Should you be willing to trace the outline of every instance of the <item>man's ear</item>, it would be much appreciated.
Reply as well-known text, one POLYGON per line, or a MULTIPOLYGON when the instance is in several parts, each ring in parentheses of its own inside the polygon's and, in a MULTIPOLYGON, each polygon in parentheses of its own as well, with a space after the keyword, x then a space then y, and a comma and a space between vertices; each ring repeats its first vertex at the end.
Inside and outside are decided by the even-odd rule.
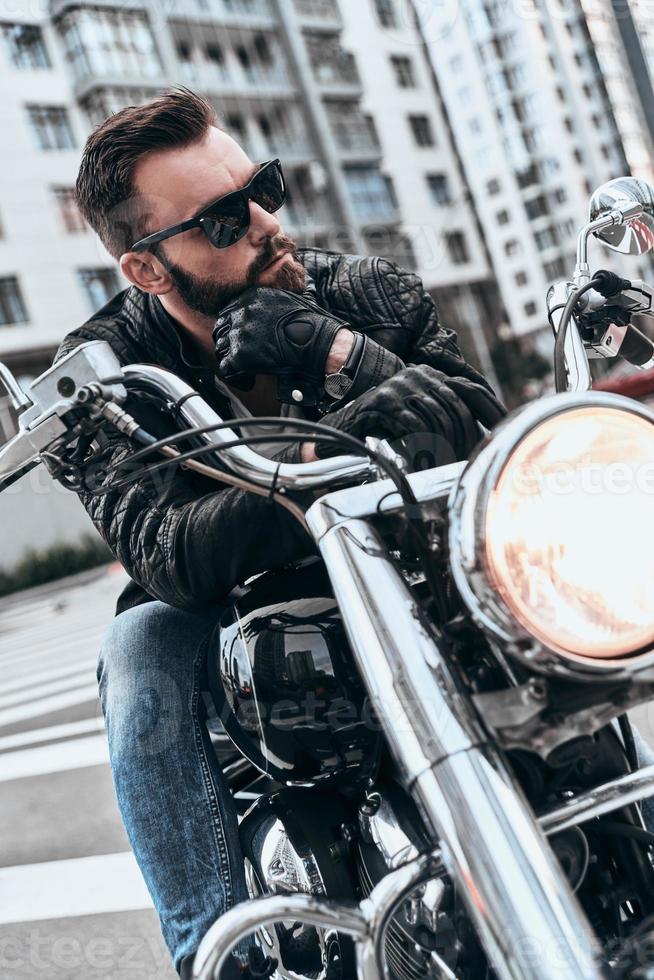
POLYGON ((120 270, 125 278, 143 291, 155 295, 162 295, 173 289, 173 283, 168 272, 159 260, 149 252, 135 252, 131 251, 123 254, 119 259, 120 270))

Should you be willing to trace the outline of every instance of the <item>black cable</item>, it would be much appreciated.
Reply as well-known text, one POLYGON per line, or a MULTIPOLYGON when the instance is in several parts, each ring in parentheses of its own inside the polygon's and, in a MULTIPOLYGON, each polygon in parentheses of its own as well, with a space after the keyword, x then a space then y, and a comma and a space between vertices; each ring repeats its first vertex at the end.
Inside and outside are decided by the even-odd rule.
MULTIPOLYGON (((95 489, 85 488, 92 496, 99 496, 120 490, 139 479, 184 462, 184 461, 198 458, 213 453, 215 449, 206 445, 192 448, 171 458, 166 458, 158 463, 154 463, 118 481, 112 483, 108 486, 95 489)), ((285 443, 289 441, 289 434, 278 434, 280 435, 242 437, 242 439, 232 440, 222 444, 221 448, 227 449, 235 446, 268 443, 285 443)), ((116 471, 133 462, 135 456, 140 455, 136 453, 116 465, 116 471)), ((341 441, 335 437, 325 436, 326 440, 341 447, 341 441)), ((215 469, 215 460, 211 460, 212 465, 215 469)), ((291 436, 291 442, 298 437, 291 436)), ((148 452, 153 448, 149 447, 148 452)))
POLYGON ((623 714, 618 717, 619 725, 624 744, 626 757, 632 772, 638 771, 639 765, 638 752, 631 724, 627 714, 623 714))
MULTIPOLYGON (((243 426, 272 425, 298 429, 302 432, 321 435, 328 443, 347 446, 372 459, 394 483, 403 503, 405 515, 419 558, 423 565, 426 581, 442 620, 445 615, 444 599, 439 584, 433 576, 429 546, 422 524, 420 505, 404 473, 390 460, 366 446, 364 442, 349 434, 323 424, 306 420, 265 416, 259 417, 239 418, 185 430, 153 442, 150 446, 138 451, 116 467, 119 471, 121 466, 132 465, 144 456, 161 448, 191 437, 226 428, 239 428, 243 426), (408 511, 414 507, 413 515, 408 511)), ((94 495, 100 495, 121 489, 138 479, 177 463, 200 456, 241 445, 251 445, 263 443, 289 442, 289 432, 275 436, 252 436, 230 441, 219 446, 202 446, 155 464, 124 480, 106 487, 87 491, 94 495)), ((296 441, 308 442, 295 436, 296 441)))
MULTIPOLYGON (((206 426, 189 428, 160 439, 156 441, 146 449, 138 450, 129 458, 132 463, 154 451, 167 446, 173 445, 182 440, 228 428, 234 428, 239 429, 245 426, 261 425, 265 426, 290 426, 299 430, 314 433, 320 433, 337 438, 352 447, 358 449, 362 455, 371 455, 364 442, 340 430, 319 423, 301 419, 287 419, 275 416, 263 416, 261 417, 244 417, 210 424, 206 426)), ((222 449, 223 445, 207 446, 207 451, 218 451, 222 449)))
MULTIPOLYGON (((151 452, 185 439, 226 428, 239 428, 246 425, 270 425, 294 428, 312 435, 317 434, 326 437, 329 442, 343 444, 373 459, 387 474, 396 485, 404 503, 419 507, 418 502, 407 479, 398 467, 384 456, 368 448, 362 440, 335 428, 316 422, 299 419, 289 419, 273 416, 238 418, 197 428, 191 428, 156 441, 150 446, 138 451, 122 464, 118 463, 117 470, 123 465, 132 464, 151 452)), ((276 438, 251 436, 210 447, 200 447, 200 456, 208 452, 212 453, 240 445, 255 444, 261 442, 288 442, 287 436, 294 433, 287 433, 276 438)), ((174 460, 167 460, 165 463, 180 462, 182 458, 195 458, 183 454, 174 460)), ((308 438, 295 441, 309 442, 308 438)))
POLYGON ((654 847, 654 833, 637 826, 616 821, 605 820, 601 818, 588 829, 597 833, 601 833, 625 837, 633 839, 650 847, 654 847))
MULTIPOLYGON (((576 306, 581 296, 598 285, 598 281, 593 277, 589 282, 573 290, 566 301, 556 335, 554 349, 555 384, 557 393, 565 390, 567 382, 565 362, 565 341, 569 324, 576 306)), ((550 323, 551 317, 553 309, 550 313, 550 323)))

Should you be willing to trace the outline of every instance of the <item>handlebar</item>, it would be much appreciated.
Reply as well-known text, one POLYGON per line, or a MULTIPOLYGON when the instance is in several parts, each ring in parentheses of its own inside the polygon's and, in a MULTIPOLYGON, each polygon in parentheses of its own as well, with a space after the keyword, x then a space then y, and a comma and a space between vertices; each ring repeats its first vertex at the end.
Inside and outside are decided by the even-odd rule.
MULTIPOLYGON (((106 398, 116 405, 125 399, 128 388, 151 392, 176 407, 178 416, 189 429, 222 424, 223 420, 194 389, 172 373, 156 366, 136 364, 121 368, 112 350, 106 343, 95 341, 81 345, 46 371, 25 393, 6 366, 0 364, 0 377, 17 408, 22 407, 23 411, 19 418, 19 432, 0 451, 0 492, 39 463, 41 453, 74 438, 81 408, 89 410, 88 395, 91 389, 106 392, 106 398)), ((243 480, 267 490, 302 491, 331 487, 372 476, 370 459, 346 455, 299 464, 280 463, 263 456, 246 446, 221 447, 238 438, 232 428, 224 428, 203 434, 201 438, 220 455, 221 465, 243 480)), ((98 406, 95 413, 100 422, 101 410, 98 406)))
MULTIPOLYGON (((280 463, 263 456, 245 445, 221 450, 221 446, 238 438, 233 429, 225 428, 204 434, 201 438, 221 452, 221 457, 239 477, 268 489, 281 488, 291 491, 305 491, 369 476, 371 472, 369 459, 346 455, 297 464, 280 463)), ((179 405, 178 412, 189 428, 202 427, 222 423, 222 419, 193 388, 170 372, 156 366, 136 364, 122 368, 122 382, 126 388, 144 390, 179 405)), ((256 416, 251 422, 256 425, 256 416)), ((280 417, 280 426, 285 421, 280 417)))

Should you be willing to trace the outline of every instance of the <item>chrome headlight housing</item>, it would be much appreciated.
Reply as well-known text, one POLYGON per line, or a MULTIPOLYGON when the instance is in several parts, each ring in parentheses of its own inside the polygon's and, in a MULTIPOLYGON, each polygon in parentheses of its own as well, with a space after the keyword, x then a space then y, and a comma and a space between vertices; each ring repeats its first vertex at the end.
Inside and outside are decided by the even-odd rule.
POLYGON ((568 674, 627 673, 654 665, 654 412, 629 399, 597 391, 576 395, 562 394, 543 399, 505 421, 467 466, 450 500, 450 552, 455 583, 475 620, 536 669, 568 674))

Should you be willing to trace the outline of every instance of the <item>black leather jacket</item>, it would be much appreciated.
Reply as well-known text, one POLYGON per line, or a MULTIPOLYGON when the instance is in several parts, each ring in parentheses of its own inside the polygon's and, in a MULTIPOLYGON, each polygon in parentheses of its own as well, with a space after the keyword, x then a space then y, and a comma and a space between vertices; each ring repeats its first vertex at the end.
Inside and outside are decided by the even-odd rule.
MULTIPOLYGON (((225 487, 189 471, 178 471, 166 480, 143 477, 126 488, 97 495, 84 491, 78 494, 98 531, 133 580, 119 600, 117 612, 153 597, 187 610, 199 610, 221 603, 234 586, 257 573, 313 554, 313 542, 292 516, 273 502, 237 488, 225 487)), ((411 364, 426 363, 447 373, 481 379, 461 358, 454 332, 439 325, 436 307, 417 276, 380 257, 366 257, 306 249, 298 253, 310 277, 308 290, 319 303, 411 364)), ((110 344, 122 364, 149 363, 169 369, 191 385, 226 420, 237 414, 211 368, 197 364, 185 335, 155 299, 132 286, 115 297, 82 326, 65 336, 55 360, 87 340, 104 340, 110 344)), ((99 464, 107 472, 102 485, 110 486, 116 466, 133 452, 133 444, 114 430, 107 430, 86 469, 99 464)), ((148 430, 159 436, 175 430, 159 408, 133 399, 126 406, 148 430)), ((284 453, 285 460, 300 461, 296 448, 284 453)))

